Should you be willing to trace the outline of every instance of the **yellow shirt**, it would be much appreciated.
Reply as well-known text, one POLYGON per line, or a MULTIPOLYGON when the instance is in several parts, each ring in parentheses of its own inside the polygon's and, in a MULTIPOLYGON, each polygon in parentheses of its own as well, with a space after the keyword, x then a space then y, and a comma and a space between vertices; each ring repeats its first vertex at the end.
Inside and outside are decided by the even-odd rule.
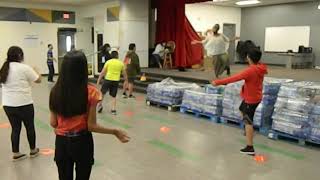
POLYGON ((104 69, 106 69, 107 73, 106 72, 105 78, 106 80, 115 81, 120 81, 121 75, 122 70, 123 72, 124 67, 124 63, 118 59, 111 59, 107 61, 104 66, 104 69))

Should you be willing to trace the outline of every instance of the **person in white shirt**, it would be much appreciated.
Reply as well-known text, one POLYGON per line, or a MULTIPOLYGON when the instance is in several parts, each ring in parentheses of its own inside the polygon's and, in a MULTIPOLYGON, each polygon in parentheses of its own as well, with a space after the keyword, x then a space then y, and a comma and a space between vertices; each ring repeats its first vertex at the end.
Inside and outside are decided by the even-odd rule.
POLYGON ((157 62, 159 66, 159 68, 163 69, 162 68, 162 66, 161 62, 164 57, 165 50, 166 44, 167 43, 163 42, 158 44, 157 45, 154 52, 153 51, 153 56, 157 62))
POLYGON ((39 154, 39 150, 36 146, 36 138, 34 122, 34 109, 31 90, 31 82, 41 83, 41 78, 40 74, 29 66, 22 63, 24 59, 24 55, 22 49, 16 46, 9 47, 7 54, 7 58, 0 71, 0 82, 2 85, 2 102, 3 108, 10 122, 12 128, 11 137, 13 157, 14 161, 25 159, 28 155, 20 153, 19 148, 21 127, 23 122, 27 132, 27 136, 30 148, 30 157, 35 157, 39 154))
POLYGON ((229 66, 229 60, 227 52, 228 46, 230 42, 238 39, 240 39, 236 37, 231 40, 223 34, 218 33, 220 26, 221 25, 217 24, 213 27, 212 32, 213 30, 213 35, 208 35, 205 40, 201 41, 192 41, 192 44, 195 44, 202 43, 207 51, 207 56, 210 57, 215 64, 215 74, 216 78, 220 78, 219 77, 229 66))

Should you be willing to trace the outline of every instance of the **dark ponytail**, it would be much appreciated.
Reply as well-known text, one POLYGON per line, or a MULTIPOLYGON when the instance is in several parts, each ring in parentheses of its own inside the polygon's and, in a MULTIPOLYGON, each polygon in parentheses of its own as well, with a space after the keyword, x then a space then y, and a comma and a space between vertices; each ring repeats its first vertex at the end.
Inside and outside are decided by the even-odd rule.
POLYGON ((19 47, 15 46, 11 46, 13 47, 10 47, 7 53, 7 58, 0 70, 0 83, 5 83, 9 74, 10 63, 13 62, 19 62, 23 61, 24 57, 23 50, 19 47))

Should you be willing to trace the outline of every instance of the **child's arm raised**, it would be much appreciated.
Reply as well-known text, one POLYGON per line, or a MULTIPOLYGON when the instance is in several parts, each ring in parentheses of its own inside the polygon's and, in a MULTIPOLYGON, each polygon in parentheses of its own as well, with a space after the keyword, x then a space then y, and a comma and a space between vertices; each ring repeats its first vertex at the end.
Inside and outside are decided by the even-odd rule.
POLYGON ((212 85, 214 86, 221 85, 225 85, 239 81, 244 80, 245 80, 250 72, 247 70, 246 70, 242 71, 242 72, 227 78, 219 80, 216 80, 212 81, 212 85))

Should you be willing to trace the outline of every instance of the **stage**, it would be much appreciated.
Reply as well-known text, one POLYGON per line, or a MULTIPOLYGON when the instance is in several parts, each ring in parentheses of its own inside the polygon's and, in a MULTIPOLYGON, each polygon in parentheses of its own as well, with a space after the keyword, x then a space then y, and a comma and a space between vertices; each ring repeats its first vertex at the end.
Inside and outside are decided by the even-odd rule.
MULTIPOLYGON (((146 73, 147 77, 148 75, 152 76, 156 75, 160 77, 171 77, 178 80, 181 79, 185 79, 188 81, 192 80, 197 81, 208 81, 214 79, 214 72, 207 72, 201 71, 197 69, 186 69, 186 72, 181 72, 175 69, 173 70, 168 69, 148 68, 144 68, 143 67, 142 72, 146 73)), ((319 81, 320 83, 320 70, 314 69, 288 69, 283 67, 275 66, 268 66, 268 74, 265 76, 279 78, 284 78, 293 79, 299 81, 319 81)), ((245 69, 248 65, 231 65, 231 71, 232 75, 240 72, 245 69)), ((226 77, 226 71, 221 78, 226 77)))
MULTIPOLYGON (((164 79, 169 77, 178 82, 196 83, 201 86, 210 83, 215 77, 213 71, 209 72, 202 71, 199 69, 186 69, 185 73, 175 69, 170 69, 148 68, 142 68, 142 73, 146 73, 147 81, 143 82, 136 80, 135 83, 135 91, 143 93, 146 93, 146 90, 149 84, 162 81, 164 79)), ((320 70, 312 69, 287 69, 283 67, 275 66, 268 66, 268 72, 267 77, 284 78, 292 79, 298 81, 316 81, 320 82, 320 70)), ((233 75, 240 72, 245 69, 249 65, 231 65, 231 74, 233 75)), ((226 72, 220 77, 222 78, 227 77, 226 72)), ((91 80, 90 78, 91 82, 96 82, 96 78, 91 80)), ((123 79, 119 86, 123 87, 122 86, 123 79)))

